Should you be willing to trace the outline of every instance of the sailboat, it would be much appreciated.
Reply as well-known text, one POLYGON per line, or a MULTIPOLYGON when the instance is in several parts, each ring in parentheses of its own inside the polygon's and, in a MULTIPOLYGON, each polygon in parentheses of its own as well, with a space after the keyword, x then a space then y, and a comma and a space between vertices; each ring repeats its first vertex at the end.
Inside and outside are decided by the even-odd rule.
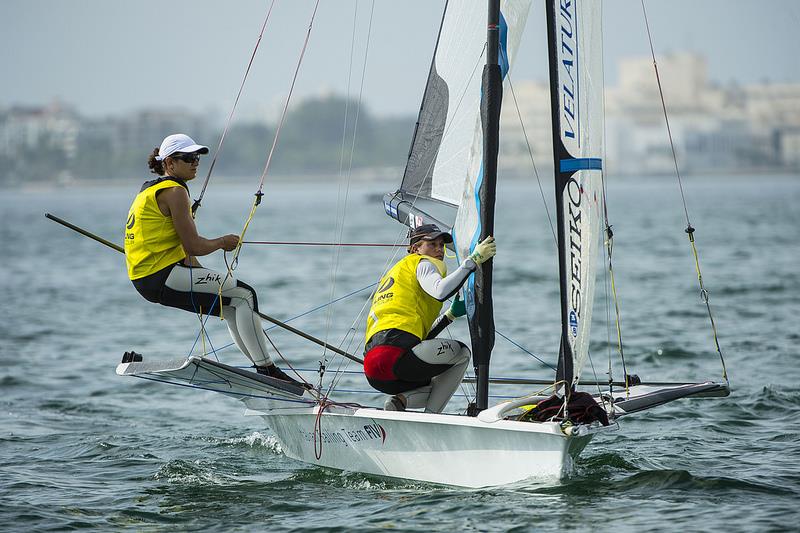
MULTIPOLYGON (((477 387, 476 400, 464 414, 385 411, 381 408, 339 403, 281 382, 199 356, 166 361, 132 361, 120 363, 116 373, 212 390, 237 398, 245 404, 245 415, 261 417, 278 439, 286 456, 313 465, 404 479, 475 488, 504 485, 531 478, 559 479, 569 473, 576 458, 596 434, 619 429, 618 419, 680 398, 728 396, 728 382, 638 384, 626 375, 622 382, 603 382, 591 399, 606 414, 611 423, 579 421, 570 416, 570 398, 588 381, 580 379, 587 356, 597 261, 603 240, 603 118, 600 1, 546 0, 556 198, 561 328, 560 344, 552 357, 558 364, 557 375, 538 383, 549 383, 556 395, 538 393, 489 406, 489 370, 495 335, 492 302, 492 261, 483 264, 464 287, 477 387), (554 415, 540 421, 526 415, 533 406, 554 400, 559 407, 554 415)), ((382 198, 387 215, 412 228, 430 222, 451 230, 457 257, 467 257, 476 243, 493 234, 500 110, 504 81, 511 66, 530 10, 530 0, 489 0, 488 7, 478 1, 449 1, 446 6, 408 160, 400 187, 382 198)))

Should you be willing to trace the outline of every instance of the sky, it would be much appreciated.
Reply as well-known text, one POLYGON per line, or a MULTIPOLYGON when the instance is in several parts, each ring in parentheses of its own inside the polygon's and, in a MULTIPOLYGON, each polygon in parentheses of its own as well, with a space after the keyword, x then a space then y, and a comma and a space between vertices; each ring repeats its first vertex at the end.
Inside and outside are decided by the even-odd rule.
MULTIPOLYGON (((144 108, 179 108, 228 114, 272 0, 138 0, 126 2, 111 0, 3 0, 0 4, 0 71, 0 107, 19 105, 44 105, 56 100, 76 106, 86 116, 118 115, 144 108)), ((358 95, 362 70, 364 99, 372 113, 381 116, 409 115, 418 111, 440 20, 443 0, 374 0, 351 0, 321 0, 295 91, 294 99, 333 92, 345 94, 358 95), (356 37, 354 68, 349 68, 355 23, 356 37)), ((657 57, 670 52, 695 51, 707 57, 710 79, 721 83, 800 82, 800 0, 645 0, 657 57)), ((276 113, 288 91, 314 6, 313 0, 276 0, 237 113, 276 113)), ((621 58, 650 55, 640 0, 606 0, 604 7, 604 49, 607 86, 615 83, 616 65, 621 58)), ((546 80, 543 1, 534 0, 513 76, 515 80, 546 80)))

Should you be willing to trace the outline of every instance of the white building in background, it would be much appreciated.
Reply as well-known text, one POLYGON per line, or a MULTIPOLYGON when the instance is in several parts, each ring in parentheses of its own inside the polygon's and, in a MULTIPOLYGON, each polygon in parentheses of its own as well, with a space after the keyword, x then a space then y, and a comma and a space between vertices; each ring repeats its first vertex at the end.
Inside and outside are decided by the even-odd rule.
POLYGON ((786 129, 781 131, 778 139, 777 139, 779 150, 782 155, 782 164, 788 168, 800 169, 800 128, 786 129))
POLYGON ((800 169, 800 91, 797 84, 782 83, 778 84, 765 83, 745 87, 743 91, 745 96, 744 101, 744 109, 752 128, 766 138, 768 143, 774 151, 778 163, 789 168, 800 169))
POLYGON ((77 148, 77 138, 80 127, 79 118, 75 110, 58 102, 55 102, 47 106, 39 107, 14 107, 4 110, 1 114, 4 120, 0 121, 0 155, 13 156, 21 151, 28 150, 35 151, 60 150, 68 158, 74 158, 77 148))
MULTIPOLYGON (((720 87, 709 82, 705 58, 693 54, 671 54, 658 59, 659 72, 679 169, 684 173, 727 173, 766 170, 800 171, 800 84, 768 84, 720 87)), ((652 61, 647 57, 626 59, 620 62, 618 85, 606 88, 606 170, 613 174, 674 174, 675 165, 652 61)), ((538 168, 552 172, 549 95, 546 83, 516 82, 514 90, 528 139, 526 143, 510 90, 505 90, 501 136, 501 168, 525 174, 531 167, 528 146, 529 142, 538 168)))
POLYGON ((499 167, 508 172, 524 172, 531 169, 531 152, 535 166, 549 171, 552 167, 552 150, 550 105, 548 84, 541 82, 523 81, 514 83, 513 90, 506 88, 504 92, 501 119, 499 167))
POLYGON ((45 106, 17 106, 0 111, 0 180, 4 179, 12 182, 23 181, 32 177, 65 183, 71 181, 73 177, 69 169, 76 156, 78 149, 78 138, 81 126, 80 119, 75 110, 58 102, 45 106))

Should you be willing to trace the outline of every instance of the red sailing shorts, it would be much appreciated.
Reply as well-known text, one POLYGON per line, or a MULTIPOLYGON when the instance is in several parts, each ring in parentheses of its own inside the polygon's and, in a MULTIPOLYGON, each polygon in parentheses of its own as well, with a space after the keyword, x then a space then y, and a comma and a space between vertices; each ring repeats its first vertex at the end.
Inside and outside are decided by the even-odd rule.
POLYGON ((385 381, 393 381, 398 379, 393 370, 394 366, 397 361, 408 349, 391 345, 379 345, 372 348, 365 354, 364 363, 364 372, 367 377, 374 380, 385 381))

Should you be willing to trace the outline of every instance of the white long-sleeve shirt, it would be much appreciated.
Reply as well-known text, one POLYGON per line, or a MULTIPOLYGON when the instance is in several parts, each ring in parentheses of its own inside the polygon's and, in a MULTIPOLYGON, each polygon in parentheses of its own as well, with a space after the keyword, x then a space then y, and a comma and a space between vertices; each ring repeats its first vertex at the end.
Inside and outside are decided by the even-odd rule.
POLYGON ((424 259, 419 262, 416 271, 417 279, 424 291, 434 298, 440 301, 444 301, 451 297, 460 289, 467 278, 476 268, 476 263, 472 260, 468 258, 463 261, 459 267, 447 276, 442 277, 434 265, 429 261, 424 259))

